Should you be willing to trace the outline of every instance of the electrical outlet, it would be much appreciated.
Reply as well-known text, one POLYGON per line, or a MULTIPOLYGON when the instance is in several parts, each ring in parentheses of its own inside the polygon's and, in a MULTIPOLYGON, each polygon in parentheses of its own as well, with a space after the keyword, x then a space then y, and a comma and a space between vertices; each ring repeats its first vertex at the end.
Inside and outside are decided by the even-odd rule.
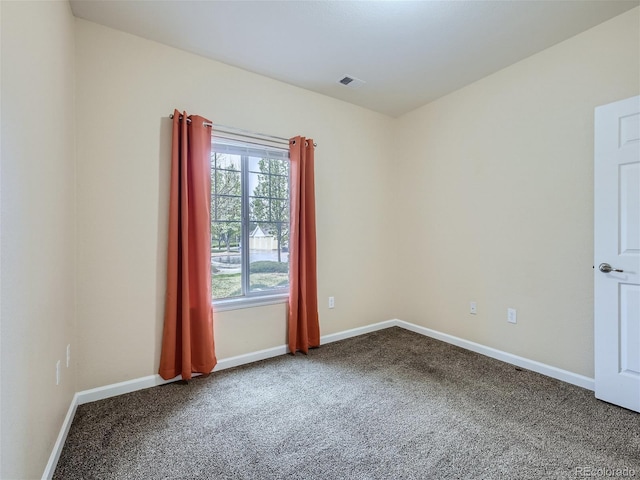
POLYGON ((509 323, 516 324, 517 322, 517 314, 516 309, 512 308, 508 308, 507 311, 507 319, 509 323))
POLYGON ((477 313, 477 304, 475 301, 471 301, 473 302, 470 302, 470 309, 469 313, 473 315, 476 315, 477 313))
POLYGON ((67 368, 70 366, 71 350, 71 346, 72 345, 68 344, 66 350, 66 366, 67 368))
POLYGON ((56 385, 59 385, 60 381, 60 365, 61 363, 59 359, 56 363, 56 385))
POLYGON ((328 298, 328 306, 331 310, 332 309, 335 307, 335 300, 333 296, 332 296, 328 298))

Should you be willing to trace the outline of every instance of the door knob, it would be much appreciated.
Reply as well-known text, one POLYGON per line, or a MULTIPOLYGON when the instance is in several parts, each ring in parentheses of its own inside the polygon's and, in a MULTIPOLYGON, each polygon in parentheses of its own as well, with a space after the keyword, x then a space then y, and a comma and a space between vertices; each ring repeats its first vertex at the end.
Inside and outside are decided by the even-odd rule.
POLYGON ((599 270, 604 273, 617 272, 623 273, 622 272, 624 271, 620 269, 616 269, 612 268, 610 264, 606 263, 601 263, 599 266, 599 270))

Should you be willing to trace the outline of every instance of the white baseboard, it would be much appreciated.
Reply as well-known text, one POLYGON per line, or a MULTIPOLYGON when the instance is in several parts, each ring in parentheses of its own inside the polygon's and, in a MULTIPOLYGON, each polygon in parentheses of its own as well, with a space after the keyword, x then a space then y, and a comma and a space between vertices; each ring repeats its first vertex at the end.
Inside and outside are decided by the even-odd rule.
MULTIPOLYGON (((326 344, 380 330, 396 326, 499 360, 575 385, 594 391, 594 379, 489 347, 434 330, 397 319, 390 320, 327 335, 321 337, 321 344, 326 344)), ((117 383, 75 393, 42 478, 47 479, 52 478, 76 410, 76 406, 180 380, 180 376, 169 380, 165 380, 157 374, 117 383)), ((218 371, 286 354, 290 351, 286 345, 275 347, 219 360, 213 371, 218 371)))
POLYGON ((332 334, 326 335, 321 337, 321 345, 338 341, 345 339, 388 328, 395 326, 398 326, 397 320, 390 320, 348 330, 332 334))
POLYGON ((486 356, 554 378, 592 391, 595 389, 594 379, 536 361, 499 350, 424 327, 400 320, 395 319, 395 325, 417 333, 437 339, 486 356))
POLYGON ((144 389, 164 384, 174 380, 166 381, 156 374, 126 381, 95 388, 78 392, 77 395, 78 405, 84 404, 144 389))
POLYGON ((283 355, 289 352, 288 346, 284 345, 279 346, 250 353, 227 358, 219 360, 213 371, 214 372, 231 368, 278 356, 283 355))
MULTIPOLYGON (((108 385, 78 392, 78 405, 92 402, 136 391, 161 385, 181 380, 181 375, 168 380, 164 379, 158 374, 148 376, 108 385)), ((212 372, 214 372, 266 359, 285 354, 289 351, 285 345, 219 360, 212 372)), ((193 373, 194 378, 202 374, 197 373, 193 373)))
MULTIPOLYGON (((77 404, 80 405, 116 396, 181 380, 181 375, 169 380, 164 380, 159 374, 139 378, 117 383, 82 391, 77 393, 77 404)), ((212 372, 216 372, 227 369, 286 354, 290 351, 286 345, 275 347, 219 360, 212 372)), ((391 320, 328 335, 321 336, 321 344, 325 344, 387 328, 398 325, 396 320, 391 320)), ((193 374, 197 376, 201 374, 193 374)))
POLYGON ((76 393, 73 397, 66 415, 50 456, 42 476, 42 480, 49 480, 52 478, 66 440, 70 428, 78 405, 77 400, 78 394, 76 393))
MULTIPOLYGON (((594 391, 594 379, 564 370, 539 362, 502 351, 434 330, 397 319, 392 319, 374 324, 322 336, 320 344, 326 344, 396 326, 433 338, 530 370, 594 391)), ((181 376, 168 380, 163 379, 156 374, 140 378, 83 391, 77 393, 77 404, 79 405, 120 395, 180 380, 181 376)), ((219 371, 286 354, 290 351, 286 345, 271 348, 219 360, 213 371, 219 371)))

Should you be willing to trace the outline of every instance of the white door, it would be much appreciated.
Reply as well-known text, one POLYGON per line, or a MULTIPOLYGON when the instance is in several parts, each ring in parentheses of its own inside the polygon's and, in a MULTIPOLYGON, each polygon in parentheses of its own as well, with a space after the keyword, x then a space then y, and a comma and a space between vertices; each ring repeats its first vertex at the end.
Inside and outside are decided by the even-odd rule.
POLYGON ((636 411, 640 412, 640 96, 595 108, 595 180, 594 184, 595 204, 595 234, 594 267, 595 283, 595 394, 597 398, 636 411))

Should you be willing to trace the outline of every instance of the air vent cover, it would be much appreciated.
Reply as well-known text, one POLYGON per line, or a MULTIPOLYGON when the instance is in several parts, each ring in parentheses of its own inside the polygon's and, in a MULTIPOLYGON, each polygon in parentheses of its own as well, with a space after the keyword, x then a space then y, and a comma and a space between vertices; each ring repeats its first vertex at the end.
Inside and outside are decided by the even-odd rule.
POLYGON ((346 75, 337 82, 339 83, 350 88, 358 88, 362 86, 365 82, 351 75, 346 75))

